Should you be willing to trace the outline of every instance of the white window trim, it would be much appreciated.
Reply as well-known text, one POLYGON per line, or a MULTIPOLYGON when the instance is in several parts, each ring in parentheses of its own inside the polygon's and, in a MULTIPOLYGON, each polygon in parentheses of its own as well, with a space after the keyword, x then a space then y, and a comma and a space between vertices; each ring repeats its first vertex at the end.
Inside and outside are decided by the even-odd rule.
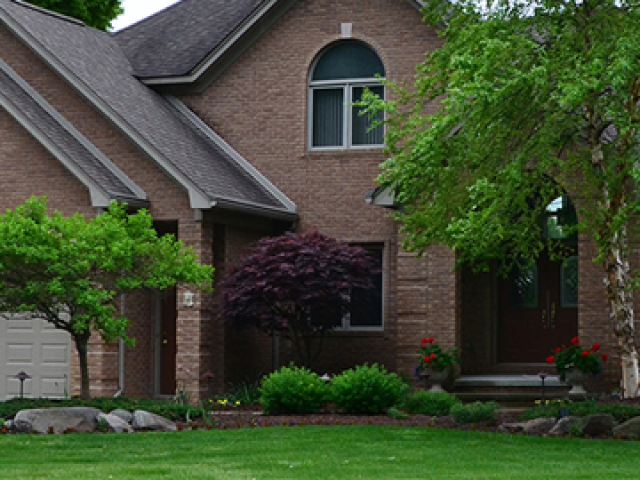
POLYGON ((386 129, 383 124, 383 142, 379 144, 352 145, 352 96, 353 88, 358 87, 383 87, 384 98, 386 98, 386 88, 382 83, 385 78, 367 78, 365 79, 345 79, 344 81, 336 80, 313 81, 309 83, 308 108, 307 124, 308 126, 308 149, 311 151, 331 151, 354 150, 379 149, 384 148, 384 137, 386 133, 386 129), (337 89, 342 87, 345 102, 343 106, 343 126, 342 145, 328 146, 313 146, 313 108, 314 90, 325 89, 337 89))

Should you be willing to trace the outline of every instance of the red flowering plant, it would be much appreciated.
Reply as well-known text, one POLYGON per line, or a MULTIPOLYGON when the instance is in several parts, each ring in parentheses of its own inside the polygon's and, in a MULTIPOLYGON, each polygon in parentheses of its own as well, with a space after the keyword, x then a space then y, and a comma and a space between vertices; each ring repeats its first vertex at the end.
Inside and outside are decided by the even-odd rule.
POLYGON ((421 339, 421 347, 419 351, 419 364, 416 368, 416 373, 419 374, 426 370, 437 372, 441 372, 453 365, 459 363, 459 353, 457 348, 452 348, 446 351, 443 350, 441 346, 436 343, 433 337, 421 339))
POLYGON ((597 374, 601 372, 603 367, 603 363, 608 360, 608 355, 599 353, 600 347, 599 343, 594 343, 590 349, 581 346, 578 337, 574 337, 571 341, 570 345, 566 347, 558 347, 555 351, 554 355, 547 357, 547 363, 555 363, 556 370, 563 381, 566 371, 572 368, 576 368, 581 371, 586 373, 597 374))

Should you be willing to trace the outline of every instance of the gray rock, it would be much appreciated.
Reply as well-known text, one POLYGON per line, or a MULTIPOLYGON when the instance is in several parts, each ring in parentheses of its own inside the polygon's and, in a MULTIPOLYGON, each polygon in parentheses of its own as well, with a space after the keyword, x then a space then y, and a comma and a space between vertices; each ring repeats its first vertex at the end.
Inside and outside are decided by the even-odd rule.
POLYGON ((616 436, 620 435, 623 437, 629 437, 633 436, 640 439, 640 417, 635 417, 613 428, 613 435, 616 436))
POLYGON ((592 414, 594 415, 589 415, 583 418, 581 424, 583 435, 587 435, 592 437, 607 436, 611 436, 613 433, 613 429, 615 425, 615 420, 613 416, 608 414, 592 414))
POLYGON ((133 418, 133 414, 130 412, 126 410, 122 409, 116 409, 108 413, 111 415, 114 415, 118 417, 127 423, 131 423, 133 418))
POLYGON ((568 435, 573 432, 577 429, 582 433, 582 420, 580 417, 572 416, 568 416, 559 419, 555 425, 548 434, 554 436, 559 436, 568 435))
POLYGON ((13 433, 20 434, 28 434, 32 432, 32 425, 29 421, 23 420, 14 420, 9 431, 13 433))
POLYGON ((501 433, 519 433, 523 432, 525 427, 525 423, 506 423, 504 424, 503 424, 498 427, 498 431, 501 433))
POLYGON ((101 412, 97 418, 97 422, 105 421, 108 426, 110 431, 118 433, 133 433, 134 431, 131 425, 118 416, 111 414, 105 414, 101 412))
POLYGON ((540 435, 547 434, 552 428, 556 422, 555 418, 538 418, 526 422, 522 422, 499 425, 498 431, 502 433, 524 433, 534 435, 540 435))
POLYGON ((13 429, 13 420, 9 419, 4 421, 4 429, 5 427, 7 431, 12 431, 13 429))
POLYGON ((161 416, 157 415, 141 410, 136 410, 133 414, 132 427, 137 431, 141 430, 146 431, 156 431, 173 432, 177 431, 177 427, 175 423, 161 416))
POLYGON ((69 430, 76 432, 93 432, 95 429, 97 416, 102 412, 98 409, 89 407, 64 407, 58 408, 23 410, 16 415, 14 420, 16 424, 20 421, 24 421, 29 422, 32 426, 32 431, 43 434, 48 433, 52 426, 54 433, 62 433, 69 430))
POLYGON ((548 434, 553 427, 554 427, 556 423, 556 419, 554 418, 544 417, 546 418, 538 418, 525 422, 524 427, 524 432, 528 434, 537 435, 541 435, 548 434))

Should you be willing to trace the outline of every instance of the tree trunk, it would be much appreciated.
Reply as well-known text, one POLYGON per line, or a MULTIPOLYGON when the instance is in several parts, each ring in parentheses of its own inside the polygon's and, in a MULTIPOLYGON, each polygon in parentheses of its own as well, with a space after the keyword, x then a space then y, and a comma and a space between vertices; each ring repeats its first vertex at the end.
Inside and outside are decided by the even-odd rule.
POLYGON ((91 398, 89 383, 89 379, 88 360, 87 356, 88 350, 88 341, 90 337, 90 332, 77 333, 73 334, 76 347, 78 354, 81 376, 81 398, 84 400, 90 400, 91 398))
POLYGON ((635 341, 634 315, 633 302, 632 280, 628 257, 626 230, 622 228, 619 233, 614 234, 604 261, 604 265, 606 272, 605 282, 610 309, 610 316, 618 344, 621 357, 623 397, 628 398, 638 396, 639 385, 638 380, 638 362, 635 341))

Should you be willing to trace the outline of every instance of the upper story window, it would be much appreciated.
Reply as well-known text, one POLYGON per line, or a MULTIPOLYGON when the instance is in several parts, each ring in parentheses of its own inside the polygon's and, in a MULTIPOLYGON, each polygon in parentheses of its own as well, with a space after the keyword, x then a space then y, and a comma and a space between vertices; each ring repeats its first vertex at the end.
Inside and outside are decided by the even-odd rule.
POLYGON ((312 149, 338 149, 370 147, 380 147, 384 145, 383 127, 379 126, 371 131, 372 120, 366 115, 360 115, 361 108, 352 104, 361 100, 365 87, 384 99, 384 89, 380 80, 385 74, 385 69, 378 55, 367 45, 358 41, 350 40, 336 43, 321 54, 312 69, 310 80, 310 115, 309 144, 312 149))

